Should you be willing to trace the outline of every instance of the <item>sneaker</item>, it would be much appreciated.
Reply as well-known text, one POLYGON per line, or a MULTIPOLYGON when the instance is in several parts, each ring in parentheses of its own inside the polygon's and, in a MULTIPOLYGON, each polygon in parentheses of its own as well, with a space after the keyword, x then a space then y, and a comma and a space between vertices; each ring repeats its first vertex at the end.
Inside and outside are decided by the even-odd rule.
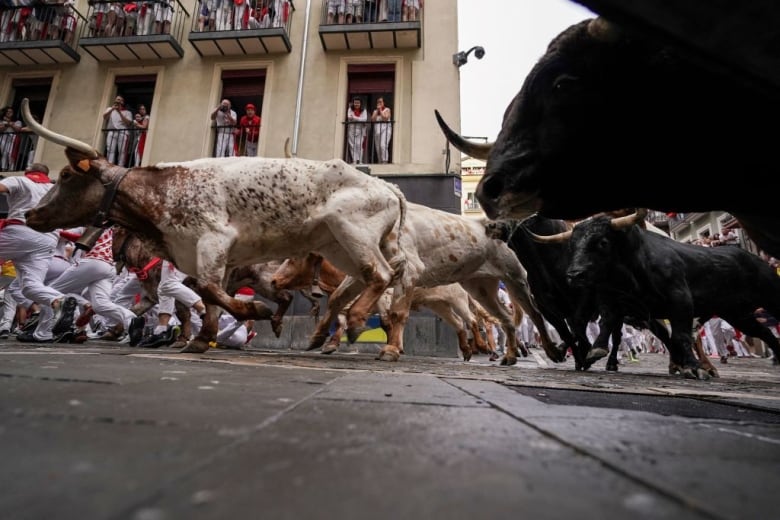
POLYGON ((20 328, 22 332, 30 332, 34 330, 37 326, 40 317, 39 313, 32 313, 25 322, 20 328))
POLYGON ((172 344, 176 339, 179 334, 179 326, 169 327, 166 330, 160 333, 150 335, 138 344, 138 347, 145 348, 157 348, 172 344))
POLYGON ((28 343, 51 343, 54 341, 53 338, 45 339, 39 339, 35 337, 32 332, 24 331, 17 335, 17 341, 28 343))
POLYGON ((122 333, 117 341, 117 343, 122 344, 131 344, 131 339, 130 334, 126 333, 122 333))
POLYGON ((52 330, 53 334, 57 335, 68 331, 73 327, 74 315, 77 305, 77 300, 73 297, 66 297, 61 303, 56 314, 56 320, 52 330))
POLYGON ((257 334, 256 331, 252 330, 253 331, 250 331, 247 337, 247 339, 245 343, 247 345, 249 345, 256 335, 257 334))
POLYGON ((137 346, 143 337, 143 333, 145 325, 145 318, 142 316, 137 316, 131 320, 128 330, 128 343, 132 346, 137 346))
POLYGON ((0 339, 8 339, 10 336, 10 331, 8 330, 0 330, 0 339))
POLYGON ((58 335, 54 335, 52 342, 55 343, 74 343, 75 336, 72 330, 68 330, 58 335))

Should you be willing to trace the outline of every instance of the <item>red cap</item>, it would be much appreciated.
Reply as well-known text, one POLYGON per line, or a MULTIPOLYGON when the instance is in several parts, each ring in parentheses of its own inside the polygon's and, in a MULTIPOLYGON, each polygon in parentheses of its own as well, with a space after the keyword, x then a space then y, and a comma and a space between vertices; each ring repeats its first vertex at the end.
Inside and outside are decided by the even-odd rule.
POLYGON ((256 108, 254 104, 250 103, 245 106, 246 111, 247 110, 252 109, 252 110, 256 110, 256 108))
POLYGON ((236 294, 251 296, 254 296, 255 292, 252 288, 245 286, 240 288, 236 291, 236 294))

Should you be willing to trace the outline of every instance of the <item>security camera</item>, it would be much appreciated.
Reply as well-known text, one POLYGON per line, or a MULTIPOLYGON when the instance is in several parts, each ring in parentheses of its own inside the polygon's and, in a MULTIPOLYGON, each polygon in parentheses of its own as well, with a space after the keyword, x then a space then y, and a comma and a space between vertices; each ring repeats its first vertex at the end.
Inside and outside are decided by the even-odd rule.
POLYGON ((479 46, 475 48, 474 53, 474 54, 477 59, 481 59, 485 56, 485 51, 483 47, 479 46))

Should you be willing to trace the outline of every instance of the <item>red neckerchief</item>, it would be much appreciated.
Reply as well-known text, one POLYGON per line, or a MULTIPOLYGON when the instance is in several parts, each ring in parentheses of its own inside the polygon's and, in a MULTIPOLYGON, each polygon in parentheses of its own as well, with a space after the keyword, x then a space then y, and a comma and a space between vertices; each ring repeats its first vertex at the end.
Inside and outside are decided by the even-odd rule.
POLYGON ((25 177, 36 183, 42 183, 47 184, 51 183, 51 179, 43 172, 37 171, 30 171, 24 173, 25 177))
POLYGON ((362 112, 362 108, 358 108, 358 109, 353 108, 353 114, 354 112, 355 116, 360 117, 360 116, 362 112))

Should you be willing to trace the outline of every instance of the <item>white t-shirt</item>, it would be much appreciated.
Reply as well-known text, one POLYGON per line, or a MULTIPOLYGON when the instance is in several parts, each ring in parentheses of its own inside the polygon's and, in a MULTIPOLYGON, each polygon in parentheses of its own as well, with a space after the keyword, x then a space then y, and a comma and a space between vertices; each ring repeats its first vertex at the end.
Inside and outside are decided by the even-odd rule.
POLYGON ((25 221, 25 213, 37 205, 40 200, 53 186, 53 184, 36 183, 24 176, 8 177, 0 181, 3 184, 8 188, 8 201, 9 209, 7 218, 25 221))

